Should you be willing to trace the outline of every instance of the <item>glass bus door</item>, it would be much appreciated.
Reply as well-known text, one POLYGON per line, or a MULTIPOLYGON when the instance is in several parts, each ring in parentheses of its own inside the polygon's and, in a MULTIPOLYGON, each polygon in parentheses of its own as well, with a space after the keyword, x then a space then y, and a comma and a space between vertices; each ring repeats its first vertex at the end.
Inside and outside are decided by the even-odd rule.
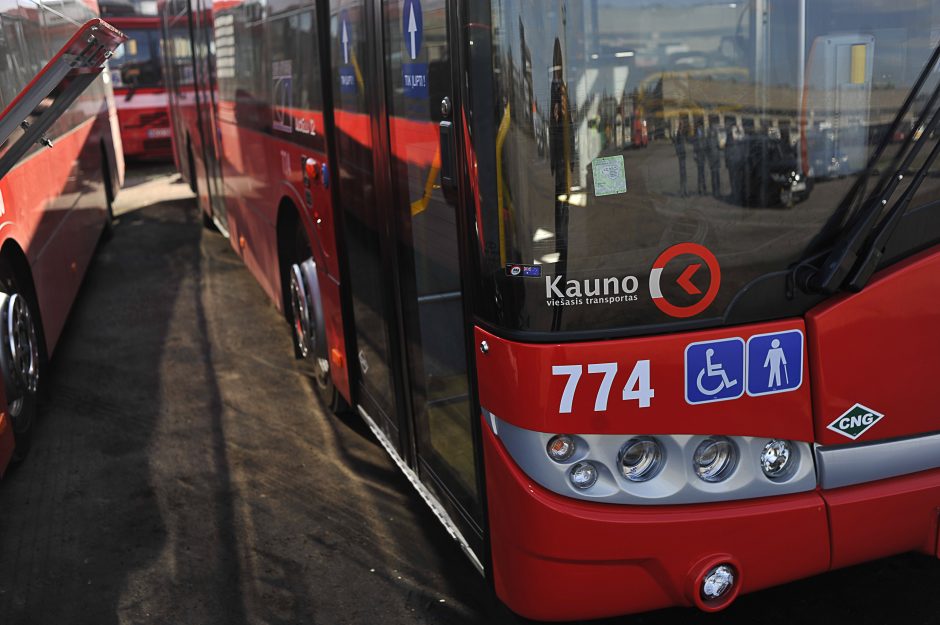
POLYGON ((384 189, 382 135, 377 112, 381 108, 382 92, 376 70, 376 39, 373 32, 374 0, 330 0, 331 73, 333 81, 334 146, 336 157, 333 176, 338 194, 337 208, 342 211, 343 231, 351 296, 351 320, 355 330, 355 345, 350 357, 357 374, 354 378, 354 400, 367 413, 398 453, 405 455, 399 415, 405 413, 401 395, 394 390, 399 386, 400 355, 396 346, 397 326, 394 302, 397 288, 393 270, 393 239, 390 235, 384 189))
POLYGON ((442 135, 441 123, 453 122, 451 63, 446 0, 386 0, 383 4, 386 96, 393 210, 396 219, 403 327, 408 368, 415 456, 412 460, 423 482, 440 495, 443 490, 469 517, 479 520, 464 329, 456 203, 447 200, 441 190, 442 146, 448 159, 446 134, 442 135))
POLYGON ((441 101, 452 96, 447 0, 332 0, 330 4, 337 193, 342 213, 355 336, 356 400, 407 464, 444 505, 469 541, 479 530, 481 516, 476 484, 458 248, 457 207, 445 198, 440 188, 441 154, 441 101))
POLYGON ((196 76, 199 122, 203 135, 203 157, 207 169, 206 173, 212 212, 219 225, 227 235, 228 227, 221 164, 221 137, 216 118, 217 109, 216 104, 217 93, 216 80, 214 73, 215 61, 214 39, 212 27, 212 0, 196 0, 193 5, 194 38, 196 63, 196 76))

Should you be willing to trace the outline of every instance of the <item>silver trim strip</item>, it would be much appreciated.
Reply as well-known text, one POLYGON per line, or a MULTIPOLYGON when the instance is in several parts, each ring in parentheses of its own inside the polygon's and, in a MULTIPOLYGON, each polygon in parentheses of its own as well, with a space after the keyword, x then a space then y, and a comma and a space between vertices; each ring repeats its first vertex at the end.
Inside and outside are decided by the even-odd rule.
POLYGON ((357 405, 358 412, 389 455, 444 527, 452 538, 456 541, 482 576, 484 572, 483 565, 472 549, 467 541, 436 497, 427 489, 414 472, 405 463, 383 432, 361 406, 357 405))
POLYGON ((815 451, 820 485, 822 489, 832 489, 895 477, 932 469, 940 468, 940 435, 936 433, 918 437, 831 447, 817 447, 815 451))
POLYGON ((417 297, 419 303, 429 303, 445 301, 451 301, 460 299, 463 293, 459 292, 450 292, 425 295, 417 297))

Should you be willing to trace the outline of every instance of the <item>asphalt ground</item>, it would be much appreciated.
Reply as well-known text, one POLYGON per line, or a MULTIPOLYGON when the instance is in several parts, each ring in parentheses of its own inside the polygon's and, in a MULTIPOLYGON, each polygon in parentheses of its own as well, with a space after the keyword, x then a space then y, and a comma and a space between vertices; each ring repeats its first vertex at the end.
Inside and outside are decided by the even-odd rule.
MULTIPOLYGON (((0 624, 308 624, 493 623, 482 581, 357 417, 327 416, 292 353, 288 327, 221 235, 204 230, 189 189, 167 168, 131 170, 112 237, 101 243, 54 358, 29 458, 0 482, 0 624)), ((740 598, 729 610, 715 616, 679 609, 605 621, 609 623, 940 623, 940 561, 921 555, 906 555, 839 571, 740 598)))

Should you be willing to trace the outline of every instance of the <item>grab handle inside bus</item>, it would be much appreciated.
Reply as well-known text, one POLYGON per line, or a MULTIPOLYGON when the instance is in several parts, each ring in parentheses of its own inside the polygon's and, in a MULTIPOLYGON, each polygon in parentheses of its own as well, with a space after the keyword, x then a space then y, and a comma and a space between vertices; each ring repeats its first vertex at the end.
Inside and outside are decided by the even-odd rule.
POLYGON ((440 121, 440 164, 441 186, 442 191, 446 199, 451 202, 455 201, 457 189, 456 172, 456 166, 455 162, 456 156, 454 130, 452 122, 448 121, 440 121))

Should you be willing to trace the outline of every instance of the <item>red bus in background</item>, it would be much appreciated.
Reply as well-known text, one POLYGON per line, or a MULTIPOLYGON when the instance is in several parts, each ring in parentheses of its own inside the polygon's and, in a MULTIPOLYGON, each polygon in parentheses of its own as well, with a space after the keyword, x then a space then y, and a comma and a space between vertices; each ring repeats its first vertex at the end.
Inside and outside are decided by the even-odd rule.
POLYGON ((107 21, 127 35, 128 39, 115 53, 109 61, 110 76, 114 92, 125 156, 132 158, 149 159, 170 159, 172 154, 171 134, 167 103, 167 97, 163 76, 160 46, 160 19, 156 17, 110 17, 107 21))
POLYGON ((162 7, 177 163, 196 191, 206 220, 219 227, 293 328, 295 354, 308 364, 326 405, 337 411, 352 405, 506 606, 529 619, 581 620, 684 604, 712 612, 727 607, 740 594, 906 550, 938 555, 940 441, 934 360, 940 346, 940 179, 928 174, 940 152, 939 9, 916 0, 744 0, 620 0, 550 3, 539 0, 166 0, 162 7), (918 132, 894 141, 913 116, 918 132))
POLYGON ((77 0, 59 3, 53 11, 38 3, 34 9, 13 8, 0 11, 0 57, 18 60, 0 67, 0 178, 0 370, 2 377, 0 408, 0 476, 11 461, 21 460, 29 450, 39 393, 46 383, 47 366, 101 234, 111 222, 111 204, 123 181, 124 165, 112 93, 107 78, 99 75, 107 59, 123 38, 121 33, 100 20, 86 2, 77 0))

